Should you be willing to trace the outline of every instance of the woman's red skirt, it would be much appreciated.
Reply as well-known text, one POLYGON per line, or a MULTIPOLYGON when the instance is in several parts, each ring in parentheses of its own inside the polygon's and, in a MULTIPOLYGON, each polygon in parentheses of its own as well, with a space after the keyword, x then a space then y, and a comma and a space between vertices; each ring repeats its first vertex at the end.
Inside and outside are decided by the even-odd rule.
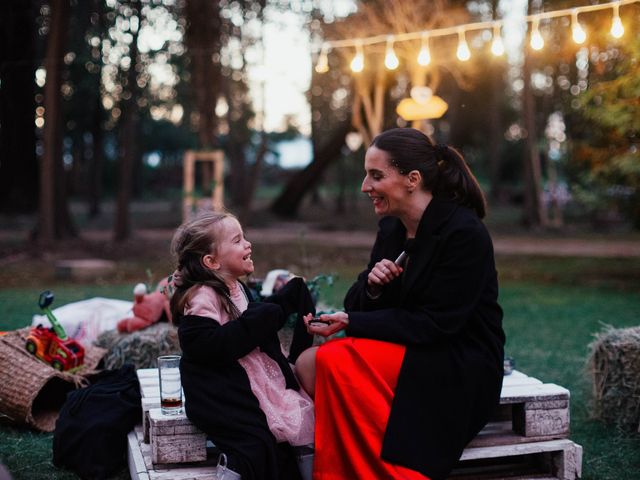
POLYGON ((405 346, 374 340, 355 338, 343 338, 327 342, 318 349, 316 359, 316 378, 315 395, 316 415, 314 480, 396 479, 411 480, 428 478, 420 473, 401 466, 388 463, 381 459, 382 443, 405 350, 405 346))

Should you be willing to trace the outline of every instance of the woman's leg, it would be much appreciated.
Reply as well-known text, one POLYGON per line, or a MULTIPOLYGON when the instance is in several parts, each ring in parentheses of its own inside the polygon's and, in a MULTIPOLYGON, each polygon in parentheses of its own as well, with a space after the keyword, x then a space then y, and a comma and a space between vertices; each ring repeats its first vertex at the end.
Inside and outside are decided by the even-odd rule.
POLYGON ((316 415, 314 480, 380 479, 425 480, 425 475, 401 466, 388 463, 381 459, 382 444, 400 370, 406 348, 396 344, 366 339, 346 338, 328 342, 319 348, 316 358, 316 393, 315 397, 316 415))
POLYGON ((315 393, 315 383, 316 369, 315 365, 316 359, 316 353, 319 347, 312 347, 303 351, 299 356, 295 364, 295 371, 298 379, 303 389, 307 392, 309 396, 313 398, 315 393))

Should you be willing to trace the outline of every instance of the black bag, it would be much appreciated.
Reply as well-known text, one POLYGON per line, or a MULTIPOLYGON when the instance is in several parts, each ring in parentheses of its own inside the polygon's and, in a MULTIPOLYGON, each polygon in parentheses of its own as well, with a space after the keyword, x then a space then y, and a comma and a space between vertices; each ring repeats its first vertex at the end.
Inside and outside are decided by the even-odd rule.
POLYGON ((53 463, 58 467, 69 469, 84 479, 104 479, 120 470, 125 463, 127 448, 127 435, 141 419, 141 398, 139 384, 134 366, 126 364, 121 369, 102 372, 93 385, 68 393, 56 424, 53 440, 53 463))

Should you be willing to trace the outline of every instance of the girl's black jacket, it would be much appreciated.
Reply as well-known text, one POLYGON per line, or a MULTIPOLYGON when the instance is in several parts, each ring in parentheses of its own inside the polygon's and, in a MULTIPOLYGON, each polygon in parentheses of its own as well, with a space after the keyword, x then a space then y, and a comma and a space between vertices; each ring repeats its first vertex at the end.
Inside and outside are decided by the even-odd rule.
MULTIPOLYGON (((250 302, 246 311, 238 318, 223 325, 209 318, 192 315, 180 316, 178 332, 182 353, 180 370, 185 397, 185 407, 188 418, 211 439, 213 443, 228 456, 230 468, 241 474, 243 480, 284 480, 300 478, 292 448, 289 444, 278 444, 268 427, 266 418, 251 390, 248 376, 237 360, 258 347, 276 361, 285 376, 287 387, 299 390, 299 386, 288 362, 281 351, 277 333, 291 313, 298 313, 298 324, 302 323, 301 316, 315 311, 308 289, 302 278, 293 278, 276 294, 260 302, 250 302)), ((308 336, 294 341, 311 346, 312 337, 308 336)))

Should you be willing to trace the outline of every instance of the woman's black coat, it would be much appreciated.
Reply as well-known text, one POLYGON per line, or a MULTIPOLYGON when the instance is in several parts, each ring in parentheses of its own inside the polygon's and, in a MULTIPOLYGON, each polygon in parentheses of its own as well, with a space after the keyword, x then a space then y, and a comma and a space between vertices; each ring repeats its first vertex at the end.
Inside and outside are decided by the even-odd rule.
POLYGON ((422 472, 434 480, 446 478, 467 444, 483 427, 499 401, 503 375, 503 349, 505 337, 502 328, 502 311, 497 302, 498 288, 492 242, 484 225, 472 210, 449 201, 434 198, 424 212, 409 252, 409 261, 402 275, 387 285, 378 299, 371 299, 366 292, 367 275, 376 263, 383 258, 395 260, 404 248, 407 231, 397 218, 385 217, 380 221, 379 230, 367 270, 361 273, 345 297, 345 307, 349 314, 348 335, 381 340, 406 345, 407 349, 402 365, 381 452, 382 459, 422 472))
MULTIPOLYGON (((238 360, 258 347, 278 363, 285 377, 287 388, 300 389, 287 360, 282 353, 277 333, 289 315, 295 312, 299 314, 298 323, 302 323, 301 314, 316 313, 309 292, 302 278, 293 278, 276 294, 260 302, 250 302, 246 311, 238 318, 222 325, 210 318, 193 315, 180 316, 178 332, 182 353, 180 369, 182 383, 186 398, 185 407, 188 418, 210 438, 229 458, 229 467, 242 475, 242 480, 279 480, 300 479, 292 447, 285 443, 277 444, 257 399, 252 392, 248 376, 238 360)), ((311 345, 313 338, 308 336, 294 339, 300 346, 299 351, 311 345)))

